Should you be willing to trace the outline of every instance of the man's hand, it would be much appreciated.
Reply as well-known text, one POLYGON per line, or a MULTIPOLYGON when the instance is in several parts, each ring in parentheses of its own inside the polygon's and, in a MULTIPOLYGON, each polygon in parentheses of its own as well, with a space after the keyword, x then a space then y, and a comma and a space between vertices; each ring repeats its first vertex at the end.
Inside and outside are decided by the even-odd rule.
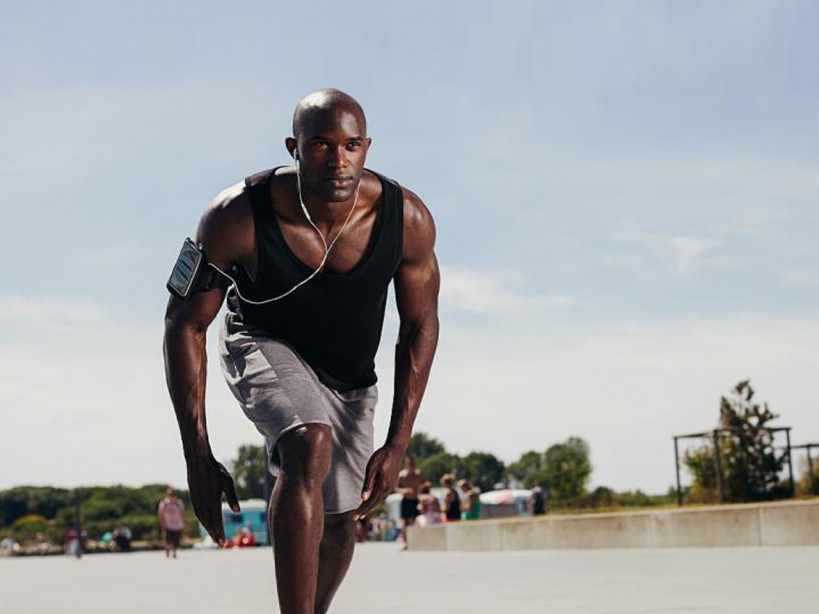
POLYGON ((354 513, 354 519, 358 520, 370 514, 393 490, 397 482, 401 463, 404 456, 404 451, 390 446, 384 446, 376 451, 368 462, 362 494, 362 503, 354 513))
POLYGON ((221 547, 226 544, 221 505, 223 492, 233 512, 239 513, 240 509, 232 477, 222 464, 211 456, 207 458, 188 461, 188 482, 191 500, 195 514, 215 543, 221 547))

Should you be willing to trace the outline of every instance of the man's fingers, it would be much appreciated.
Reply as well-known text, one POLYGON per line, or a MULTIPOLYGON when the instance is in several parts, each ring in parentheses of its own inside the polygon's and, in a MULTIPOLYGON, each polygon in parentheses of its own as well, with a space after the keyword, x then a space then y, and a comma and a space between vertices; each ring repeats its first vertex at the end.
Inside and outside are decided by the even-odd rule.
POLYGON ((368 465, 364 485, 362 491, 362 498, 365 502, 370 499, 375 483, 376 476, 376 472, 368 465))
POLYGON ((354 513, 354 519, 358 520, 369 514, 374 508, 372 504, 373 486, 365 484, 362 493, 362 502, 354 513))
POLYGON ((376 498, 372 498, 364 504, 362 513, 360 517, 365 517, 374 511, 380 501, 376 498))
POLYGON ((205 529, 210 536, 214 543, 218 543, 218 536, 213 522, 213 518, 210 509, 201 509, 196 511, 197 516, 205 529))
POLYGON ((356 512, 355 516, 357 519, 362 518, 368 515, 386 498, 387 492, 383 487, 375 488, 374 487, 370 490, 369 497, 363 501, 356 512))
POLYGON ((216 495, 213 500, 206 503, 198 503, 194 500, 193 505, 195 513, 202 525, 215 543, 219 545, 223 544, 225 540, 224 530, 221 511, 221 495, 216 495))
POLYGON ((221 546, 226 541, 221 508, 221 496, 218 496, 211 510, 212 513, 211 518, 212 525, 216 534, 217 539, 215 541, 221 546))
POLYGON ((236 494, 234 482, 230 475, 225 471, 223 483, 224 491, 227 501, 232 511, 236 513, 241 511, 238 500, 237 494, 236 494))

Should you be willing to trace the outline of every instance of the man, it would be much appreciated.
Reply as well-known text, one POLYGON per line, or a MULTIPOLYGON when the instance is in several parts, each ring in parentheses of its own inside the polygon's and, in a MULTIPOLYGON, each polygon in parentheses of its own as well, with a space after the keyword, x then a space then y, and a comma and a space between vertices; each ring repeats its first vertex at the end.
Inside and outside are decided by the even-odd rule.
MULTIPOLYGON (((228 296, 228 311, 222 330, 221 356, 226 379, 247 415, 265 437, 272 471, 278 474, 269 509, 280 609, 284 614, 326 612, 353 556, 356 520, 369 514, 393 489, 426 385, 437 343, 439 271, 434 252, 435 229, 430 214, 418 195, 363 167, 370 144, 363 110, 353 98, 337 90, 320 90, 300 100, 293 117, 293 135, 284 142, 296 165, 258 173, 222 192, 205 211, 195 237, 209 263, 237 281, 228 296), (401 325, 396 349, 394 402, 386 442, 374 454, 372 420, 377 393, 373 359, 379 343, 389 283, 393 284, 401 325)), ((205 419, 205 332, 224 302, 225 289, 211 283, 185 301, 171 296, 166 316, 165 353, 167 381, 179 423, 194 511, 216 542, 224 543, 220 506, 222 493, 235 511, 239 509, 231 477, 211 453, 205 419)))
POLYGON ((172 487, 168 486, 166 490, 166 496, 158 505, 157 515, 160 528, 164 535, 165 549, 165 554, 167 559, 172 554, 173 558, 177 558, 177 550, 181 542, 182 533, 185 527, 184 505, 176 496, 172 487))
POLYGON ((416 466, 412 456, 407 455, 405 461, 406 468, 399 473, 398 480, 397 489, 402 495, 401 507, 400 511, 403 524, 402 536, 403 548, 407 549, 407 529, 414 524, 416 519, 420 513, 419 508, 419 493, 425 481, 422 473, 416 466))

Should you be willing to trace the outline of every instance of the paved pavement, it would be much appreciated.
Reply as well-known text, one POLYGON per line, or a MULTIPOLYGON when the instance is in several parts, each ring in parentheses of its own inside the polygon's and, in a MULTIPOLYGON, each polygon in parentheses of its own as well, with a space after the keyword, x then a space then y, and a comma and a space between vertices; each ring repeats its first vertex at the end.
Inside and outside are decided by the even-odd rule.
MULTIPOLYGON (((511 614, 537 612, 568 614, 683 613, 724 613, 813 612, 819 602, 819 547, 652 550, 553 551, 481 553, 416 553, 399 551, 395 544, 369 543, 359 547, 352 568, 330 611, 337 614, 388 613, 472 614, 498 611, 511 614)), ((70 613, 95 614, 237 614, 276 613, 272 555, 267 548, 237 551, 183 551, 178 560, 165 560, 162 552, 86 556, 81 560, 64 557, 0 559, 0 612, 11 614, 70 613)))

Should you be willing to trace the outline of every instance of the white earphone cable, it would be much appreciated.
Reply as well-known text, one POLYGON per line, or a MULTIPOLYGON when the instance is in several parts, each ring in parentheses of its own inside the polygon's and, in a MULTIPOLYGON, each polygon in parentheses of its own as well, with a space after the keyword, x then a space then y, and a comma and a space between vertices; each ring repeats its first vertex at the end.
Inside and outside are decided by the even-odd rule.
POLYGON ((336 243, 347 226, 357 205, 360 188, 360 180, 357 186, 353 203, 343 225, 337 234, 328 245, 324 236, 313 221, 303 200, 298 156, 295 157, 298 194, 299 202, 307 220, 318 234, 325 248, 325 252, 321 262, 317 268, 306 278, 281 295, 268 299, 260 301, 255 301, 248 299, 241 295, 236 280, 230 275, 212 263, 207 264, 213 268, 225 277, 231 281, 236 293, 242 301, 252 305, 261 305, 280 300, 289 295, 315 277, 322 269, 326 263, 331 250, 336 243))

